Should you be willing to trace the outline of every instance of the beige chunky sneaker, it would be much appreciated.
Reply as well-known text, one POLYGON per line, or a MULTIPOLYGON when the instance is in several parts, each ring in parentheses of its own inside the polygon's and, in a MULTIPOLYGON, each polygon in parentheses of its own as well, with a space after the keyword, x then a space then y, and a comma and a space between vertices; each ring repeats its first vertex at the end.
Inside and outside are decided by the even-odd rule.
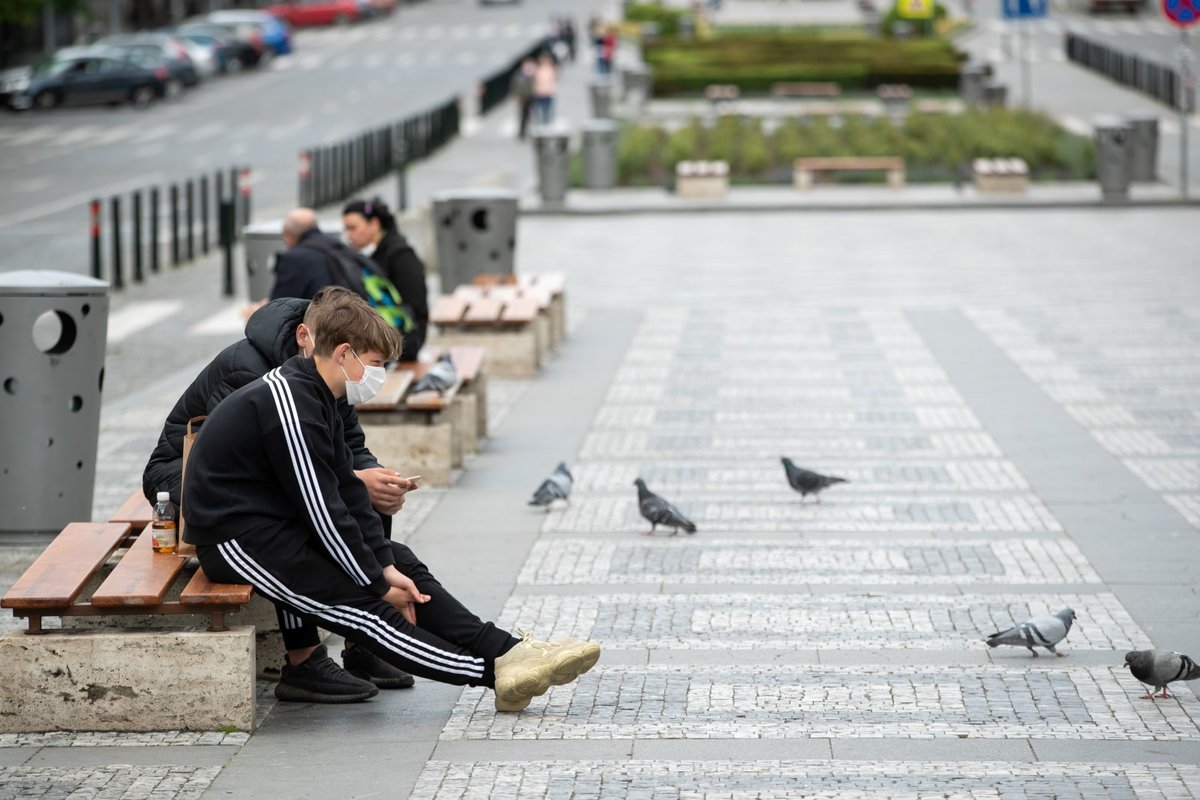
POLYGON ((547 642, 532 639, 531 634, 523 634, 524 638, 507 653, 495 660, 495 706, 497 711, 519 711, 527 707, 532 698, 544 694, 551 685, 562 685, 570 682, 593 667, 601 654, 599 645, 592 642, 579 642, 569 639, 547 642))

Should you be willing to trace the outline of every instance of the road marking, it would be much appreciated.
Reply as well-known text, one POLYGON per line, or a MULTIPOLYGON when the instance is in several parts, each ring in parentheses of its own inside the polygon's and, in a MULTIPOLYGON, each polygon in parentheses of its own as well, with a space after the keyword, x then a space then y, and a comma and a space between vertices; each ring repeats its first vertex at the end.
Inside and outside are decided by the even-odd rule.
POLYGON ((427 65, 437 65, 443 63, 444 57, 440 51, 431 51, 425 56, 424 63, 427 65))
POLYGON ((51 142, 46 143, 55 146, 67 146, 84 142, 98 134, 98 129, 92 125, 84 125, 80 127, 63 133, 59 135, 51 142))
POLYGON ((344 69, 349 68, 352 64, 352 58, 347 55, 341 55, 329 62, 329 69, 344 69))
POLYGON ((54 134, 57 130, 56 126, 43 124, 29 129, 13 137, 11 141, 12 145, 21 146, 30 145, 38 143, 54 134))
POLYGON ((408 67, 413 66, 416 62, 416 57, 411 53, 405 53, 397 56, 395 62, 398 67, 408 67))
POLYGON ((247 322, 245 315, 245 303, 233 303, 225 306, 219 311, 206 319, 191 326, 188 331, 189 335, 211 336, 222 335, 242 336, 247 322))
POLYGON ((372 69, 382 67, 385 61, 385 55, 382 53, 374 53, 367 56, 364 61, 365 68, 372 69))
POLYGON ((507 38, 515 38, 520 36, 521 31, 520 26, 514 23, 508 23, 503 28, 503 36, 507 38))
POLYGON ((428 28, 425 34, 425 38, 429 40, 437 40, 443 37, 444 33, 443 29, 441 25, 433 25, 428 28))
POLYGON ((223 131, 225 126, 221 123, 209 123, 199 127, 192 131, 185 134, 181 137, 182 141, 192 143, 199 142, 213 137, 218 135, 223 131))
POLYGON ((415 28, 402 28, 399 33, 399 39, 403 41, 408 41, 415 40, 418 36, 418 30, 415 28))
POLYGON ((179 312, 183 306, 181 301, 150 300, 133 303, 110 314, 108 321, 107 341, 109 345, 123 341, 134 334, 179 312))
POLYGON ((453 27, 451 34, 452 38, 459 39, 467 38, 471 32, 469 26, 460 24, 453 27))
MULTIPOLYGON (((0 229, 64 211, 76 206, 83 206, 98 194, 98 190, 89 190, 52 202, 37 206, 0 218, 0 229)), ((145 174, 116 184, 104 186, 103 191, 108 194, 117 194, 159 183, 164 179, 162 173, 155 172, 145 174)), ((85 219, 81 214, 80 220, 85 219)))
POLYGON ((168 123, 158 125, 147 130, 143 133, 132 138, 131 141, 136 144, 152 142, 152 141, 163 138, 173 133, 176 129, 176 125, 168 123))

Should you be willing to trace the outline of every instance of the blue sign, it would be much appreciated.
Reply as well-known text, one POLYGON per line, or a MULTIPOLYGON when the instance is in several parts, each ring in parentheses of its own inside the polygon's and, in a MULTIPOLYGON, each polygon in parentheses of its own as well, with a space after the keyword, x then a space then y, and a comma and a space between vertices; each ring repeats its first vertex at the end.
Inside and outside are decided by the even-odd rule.
POLYGON ((1008 19, 1035 18, 1046 17, 1048 9, 1048 0, 1002 0, 1003 16, 1008 19))

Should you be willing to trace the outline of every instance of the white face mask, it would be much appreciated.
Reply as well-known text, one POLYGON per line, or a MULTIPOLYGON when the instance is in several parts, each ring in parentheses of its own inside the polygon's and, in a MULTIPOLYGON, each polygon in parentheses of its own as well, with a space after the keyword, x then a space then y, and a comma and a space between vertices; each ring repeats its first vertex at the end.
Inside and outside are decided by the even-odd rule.
POLYGON ((373 255, 377 247, 376 243, 370 242, 359 251, 361 254, 369 257, 373 255))
POLYGON ((384 384, 386 377, 386 371, 383 367, 369 366, 365 365, 355 352, 355 357, 363 367, 364 371, 362 378, 357 381, 352 381, 342 366, 343 373, 346 377, 346 400, 352 405, 367 403, 376 396, 384 384))

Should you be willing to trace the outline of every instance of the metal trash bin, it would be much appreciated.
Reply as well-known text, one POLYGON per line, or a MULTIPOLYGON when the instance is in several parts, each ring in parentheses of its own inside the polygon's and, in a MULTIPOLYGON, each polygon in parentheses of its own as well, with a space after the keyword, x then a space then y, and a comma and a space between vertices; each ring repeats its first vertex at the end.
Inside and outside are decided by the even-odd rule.
POLYGON ((611 80, 599 78, 592 81, 589 85, 589 93, 593 118, 600 119, 606 119, 612 116, 611 110, 613 94, 613 84, 611 80))
POLYGON ((1097 177, 1104 200, 1128 200, 1132 161, 1132 152, 1133 128, 1129 123, 1119 118, 1099 118, 1094 123, 1095 139, 1097 149, 1096 160, 1097 177))
POLYGON ((581 127, 582 137, 583 170, 584 184, 589 189, 610 189, 616 184, 617 170, 617 125, 613 120, 598 119, 586 121, 581 127))
POLYGON ((570 161, 569 131, 560 127, 548 126, 534 129, 532 137, 540 196, 544 206, 558 206, 564 204, 569 183, 570 161))
POLYGON ((628 66, 622 69, 622 98, 639 111, 644 109, 645 105, 652 95, 652 72, 650 67, 642 62, 628 66))
POLYGON ((90 522, 92 515, 109 307, 108 283, 88 277, 57 271, 17 271, 0 273, 0 352, 4 353, 0 374, 0 510, 0 533, 56 533, 70 522, 90 522))
POLYGON ((514 191, 497 188, 470 188, 438 192, 433 197, 433 215, 441 292, 450 293, 459 285, 470 283, 476 275, 484 273, 514 274, 518 195, 514 191))
POLYGON ((962 100, 968 107, 982 105, 984 101, 984 87, 990 71, 987 65, 976 63, 963 64, 960 73, 960 92, 962 100))
MULTIPOLYGON (((245 254, 247 282, 247 299, 252 303, 268 299, 274 284, 276 256, 287 249, 282 238, 282 218, 276 220, 251 224, 243 227, 243 238, 245 254)), ((342 233, 341 219, 318 221, 318 230, 335 238, 339 238, 342 233)))
POLYGON ((1159 119, 1157 114, 1151 113, 1128 114, 1126 118, 1132 128, 1130 180, 1152 182, 1157 180, 1157 168, 1159 137, 1159 119))
POLYGON ((1007 85, 993 82, 984 83, 983 90, 983 101, 986 106, 1003 108, 1006 104, 1007 98, 1007 85))

